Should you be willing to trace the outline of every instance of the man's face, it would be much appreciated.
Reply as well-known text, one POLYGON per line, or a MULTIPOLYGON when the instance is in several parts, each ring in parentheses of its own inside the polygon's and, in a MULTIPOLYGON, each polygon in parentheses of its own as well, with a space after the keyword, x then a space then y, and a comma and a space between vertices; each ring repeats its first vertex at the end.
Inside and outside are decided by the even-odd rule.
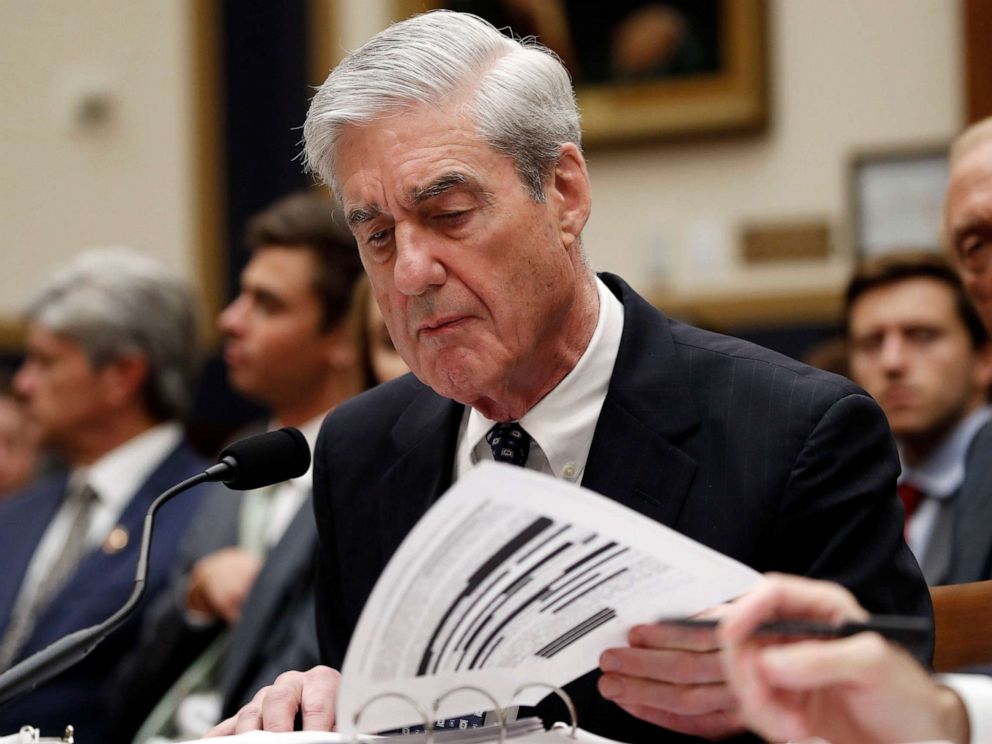
POLYGON ((530 197, 510 158, 496 152, 478 138, 467 115, 434 110, 416 109, 369 126, 346 128, 338 144, 336 169, 343 205, 391 337, 412 371, 440 394, 477 407, 490 417, 503 417, 507 409, 500 404, 522 389, 560 378, 575 360, 563 345, 575 336, 575 305, 580 262, 577 239, 588 214, 588 183, 580 154, 568 144, 554 177, 549 177, 545 203, 537 203, 530 197))
POLYGON ((26 347, 26 359, 14 378, 14 387, 24 398, 28 416, 38 427, 39 434, 44 444, 51 446, 64 454, 73 452, 91 429, 100 427, 116 406, 123 402, 123 395, 115 377, 113 364, 95 370, 79 344, 39 326, 32 326, 29 330, 26 347))
POLYGON ((971 147, 955 164, 951 171, 945 208, 945 231, 951 253, 966 289, 988 329, 992 329, 992 139, 971 147))
POLYGON ((243 394, 276 409, 297 405, 325 384, 332 369, 333 349, 341 340, 342 333, 337 329, 321 330, 322 306, 312 284, 317 268, 316 259, 308 248, 270 246, 257 249, 242 273, 240 294, 219 316, 218 325, 225 338, 224 355, 231 385, 243 394))
POLYGON ((876 399, 884 411, 896 437, 928 437, 941 434, 983 401, 992 370, 988 354, 974 350, 967 330, 956 308, 953 290, 941 281, 919 276, 874 288, 861 295, 852 306, 849 325, 851 377, 876 399))

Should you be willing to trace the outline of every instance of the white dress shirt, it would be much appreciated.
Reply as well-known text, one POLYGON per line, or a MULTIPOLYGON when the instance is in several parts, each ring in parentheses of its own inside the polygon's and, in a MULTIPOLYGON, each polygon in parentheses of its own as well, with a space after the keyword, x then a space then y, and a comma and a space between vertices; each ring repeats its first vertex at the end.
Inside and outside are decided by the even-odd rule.
MULTIPOLYGON (((580 482, 584 472, 597 422, 607 394, 623 331, 623 305, 597 277, 599 308, 596 328, 590 342, 575 366, 550 392, 518 421, 532 438, 529 456, 526 467, 574 482, 580 482)), ((456 480, 481 461, 494 459, 485 435, 495 423, 471 407, 466 407, 459 433, 453 476, 456 480)))
MULTIPOLYGON (((264 536, 266 547, 270 547, 279 541, 301 506, 310 495, 312 488, 313 457, 306 474, 276 485, 271 504, 268 509, 265 536, 264 536)), ((321 424, 326 414, 324 413, 312 419, 298 428, 306 440, 311 452, 313 452, 321 424)), ((273 428, 279 428, 281 424, 273 424, 273 428)))

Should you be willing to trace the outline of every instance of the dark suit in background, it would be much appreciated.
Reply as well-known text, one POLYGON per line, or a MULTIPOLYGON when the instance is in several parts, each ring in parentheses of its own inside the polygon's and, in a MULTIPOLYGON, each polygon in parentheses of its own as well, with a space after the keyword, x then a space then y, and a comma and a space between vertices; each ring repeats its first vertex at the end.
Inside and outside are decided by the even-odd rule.
MULTIPOLYGON (((824 373, 745 342, 696 329, 665 318, 616 277, 600 275, 625 306, 623 337, 604 405, 598 421, 582 484, 760 571, 774 570, 833 580, 849 587, 868 610, 930 616, 929 594, 916 563, 902 539, 902 513, 894 492, 900 465, 882 412, 864 392, 844 378, 824 373)), ((464 408, 406 375, 341 406, 325 421, 315 452, 314 504, 321 544, 317 588, 318 631, 322 662, 339 669, 363 605, 386 562, 421 515, 451 484, 457 437, 464 408)), ((675 741, 682 738, 632 717, 599 696, 595 686, 598 670, 569 685, 584 729, 622 741, 675 741)), ((546 718, 561 719, 565 712, 548 703, 540 708, 546 718)), ((933 648, 916 651, 928 661, 933 648)))
MULTIPOLYGON (((84 660, 35 690, 0 707, 0 735, 16 732, 23 725, 37 726, 44 735, 61 735, 67 722, 76 726, 76 742, 107 744, 111 723, 107 710, 106 686, 122 656, 134 646, 142 618, 149 605, 165 587, 178 543, 194 512, 199 488, 173 498, 157 515, 145 595, 135 614, 84 660)), ((126 529, 130 539, 124 549, 110 554, 98 546, 86 553, 78 568, 37 619, 32 634, 18 654, 19 661, 72 632, 101 622, 122 606, 133 591, 143 521, 148 507, 164 490, 203 470, 207 463, 182 443, 156 468, 126 506, 116 523, 126 529)), ((20 495, 0 503, 0 635, 6 629, 22 581, 37 546, 61 504, 66 488, 67 476, 63 474, 38 483, 20 495)))
MULTIPOLYGON (((310 498, 299 508, 280 540, 267 552, 262 569, 244 603, 239 621, 235 624, 220 669, 224 718, 251 700, 256 691, 287 669, 308 668, 318 663, 314 610, 314 557, 317 540, 310 498)), ((185 596, 190 570, 198 560, 221 549, 239 544, 238 533, 243 496, 218 485, 208 496, 183 542, 169 587, 148 612, 139 643, 125 663, 115 685, 117 737, 128 742, 169 687, 227 626, 218 623, 205 626, 190 625, 185 616, 185 596)))
POLYGON ((951 550, 951 565, 945 583, 963 583, 992 579, 992 421, 977 433, 970 447, 965 466, 965 478, 956 497, 956 509, 951 550))

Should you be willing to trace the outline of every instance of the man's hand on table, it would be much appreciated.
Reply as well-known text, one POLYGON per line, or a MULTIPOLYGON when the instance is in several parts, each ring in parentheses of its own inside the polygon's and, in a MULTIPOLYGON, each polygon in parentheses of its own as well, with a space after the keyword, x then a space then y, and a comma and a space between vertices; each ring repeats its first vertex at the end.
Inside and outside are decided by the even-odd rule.
POLYGON ((272 685, 261 689, 252 700, 235 715, 217 725, 207 733, 207 737, 224 736, 258 730, 277 732, 288 732, 294 730, 294 722, 297 712, 301 713, 303 730, 314 731, 330 731, 334 729, 336 701, 340 680, 340 673, 326 666, 317 666, 306 672, 289 671, 279 676, 272 685))

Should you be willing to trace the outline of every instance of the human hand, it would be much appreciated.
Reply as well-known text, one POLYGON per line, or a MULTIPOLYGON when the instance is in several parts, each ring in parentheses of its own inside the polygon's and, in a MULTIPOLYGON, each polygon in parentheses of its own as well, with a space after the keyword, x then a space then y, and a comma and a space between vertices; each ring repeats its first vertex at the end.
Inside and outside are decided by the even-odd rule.
MULTIPOLYGON (((637 718, 676 731, 712 739, 722 738, 743 731, 743 726, 736 712, 736 702, 726 683, 719 655, 719 644, 714 629, 677 627, 671 624, 636 625, 628 635, 630 647, 609 649, 600 656, 600 668, 604 673, 599 682, 600 693, 637 718)), ((722 606, 703 614, 713 618, 725 611, 722 606)))
POLYGON ((305 672, 290 671, 279 676, 272 685, 261 689, 251 701, 236 714, 222 722, 207 732, 206 738, 244 733, 249 731, 262 730, 277 732, 288 732, 293 730, 295 716, 300 710, 304 731, 330 731, 334 728, 336 698, 340 681, 340 673, 326 666, 317 666, 305 672))
POLYGON ((816 620, 833 623, 868 619, 868 614, 848 591, 836 584, 794 577, 769 575, 769 580, 731 605, 717 632, 724 649, 722 659, 729 685, 739 701, 741 718, 747 726, 768 739, 778 741, 819 737, 840 744, 942 739, 961 743, 968 740, 967 713, 955 693, 936 684, 908 653, 873 633, 862 633, 847 639, 788 641, 755 637, 753 633, 762 622, 781 619, 816 620))
POLYGON ((188 581, 186 603, 187 609, 219 619, 230 625, 235 623, 240 616, 242 606, 253 585, 262 565, 261 559, 253 553, 237 547, 228 547, 207 555, 194 564, 188 581))

